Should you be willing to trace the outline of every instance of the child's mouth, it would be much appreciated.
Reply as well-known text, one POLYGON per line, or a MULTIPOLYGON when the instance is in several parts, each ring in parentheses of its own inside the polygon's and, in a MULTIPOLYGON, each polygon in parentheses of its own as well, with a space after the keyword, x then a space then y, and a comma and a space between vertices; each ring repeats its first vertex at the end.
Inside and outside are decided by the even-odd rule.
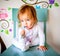
POLYGON ((27 26, 25 26, 23 27, 29 29, 29 27, 27 26))

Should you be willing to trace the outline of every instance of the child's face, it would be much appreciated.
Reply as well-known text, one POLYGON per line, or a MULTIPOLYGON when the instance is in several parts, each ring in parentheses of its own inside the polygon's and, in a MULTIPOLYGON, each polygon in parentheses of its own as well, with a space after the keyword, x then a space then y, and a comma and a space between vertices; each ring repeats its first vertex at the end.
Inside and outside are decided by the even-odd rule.
POLYGON ((29 17, 25 12, 24 14, 22 14, 18 17, 20 17, 21 26, 23 26, 27 28, 28 29, 29 29, 33 28, 34 24, 34 19, 29 17))

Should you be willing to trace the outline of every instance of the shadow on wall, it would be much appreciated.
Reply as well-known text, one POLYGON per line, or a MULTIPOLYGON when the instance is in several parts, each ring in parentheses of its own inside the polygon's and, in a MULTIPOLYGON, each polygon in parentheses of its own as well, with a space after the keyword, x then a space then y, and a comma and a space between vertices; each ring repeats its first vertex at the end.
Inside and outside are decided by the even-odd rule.
POLYGON ((48 31, 47 33, 47 37, 46 40, 47 38, 47 43, 57 52, 60 54, 60 46, 55 43, 53 37, 52 32, 48 31))
MULTIPOLYGON (((47 32, 46 33, 47 35, 46 35, 47 42, 57 52, 60 54, 60 46, 59 43, 57 44, 57 42, 55 41, 54 37, 55 38, 54 35, 50 28, 48 28, 48 27, 50 27, 50 26, 46 25, 49 26, 47 27, 47 32)), ((48 24, 48 23, 47 23, 48 24)))

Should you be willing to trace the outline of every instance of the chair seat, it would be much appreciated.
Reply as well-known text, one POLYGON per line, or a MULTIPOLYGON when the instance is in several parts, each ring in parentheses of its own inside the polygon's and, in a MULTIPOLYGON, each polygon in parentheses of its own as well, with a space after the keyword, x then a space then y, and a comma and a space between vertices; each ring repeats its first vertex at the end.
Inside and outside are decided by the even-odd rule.
POLYGON ((24 52, 23 52, 19 49, 17 48, 13 45, 11 46, 0 55, 3 56, 60 56, 60 55, 53 50, 50 46, 48 46, 48 50, 46 51, 45 52, 37 49, 36 50, 36 46, 32 47, 30 47, 30 49, 24 52))

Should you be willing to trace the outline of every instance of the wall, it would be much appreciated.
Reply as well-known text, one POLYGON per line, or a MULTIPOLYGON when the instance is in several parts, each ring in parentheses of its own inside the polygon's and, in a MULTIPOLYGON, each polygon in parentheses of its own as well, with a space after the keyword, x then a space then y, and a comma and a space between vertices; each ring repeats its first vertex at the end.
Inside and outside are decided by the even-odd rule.
POLYGON ((49 9, 49 18, 47 24, 48 22, 47 26, 48 30, 47 31, 47 41, 53 48, 54 46, 54 49, 59 52, 60 52, 60 11, 59 12, 60 8, 60 7, 56 8, 57 7, 52 7, 54 8, 49 9), (58 51, 58 50, 59 50, 59 51, 58 51))
MULTIPOLYGON (((59 7, 56 7, 53 5, 53 7, 52 8, 49 8, 49 17, 47 22, 47 43, 50 44, 51 46, 56 47, 55 49, 57 50, 58 49, 60 51, 58 48, 60 47, 60 44, 59 43, 60 43, 60 30, 59 29, 60 29, 60 26, 59 26, 60 25, 60 16, 59 16, 60 15, 60 6, 59 7), (58 48, 57 48, 58 47, 58 48), (57 48, 57 49, 56 48, 57 48)), ((19 8, 22 4, 25 4, 21 0, 9 0, 9 1, 3 1, 3 0, 0 0, 0 8, 4 7, 3 8, 8 8, 8 7, 11 7, 11 8, 19 8)), ((11 45, 12 42, 12 39, 13 39, 13 32, 12 33, 10 33, 10 35, 8 36, 8 35, 6 35, 4 33, 0 33, 1 36, 2 36, 2 39, 4 40, 5 43, 7 48, 11 45), (11 37, 10 37, 11 36, 11 37)), ((60 1, 58 0, 56 2, 59 2, 60 3, 60 1)), ((45 1, 48 1, 48 0, 45 0, 45 1)), ((13 27, 13 25, 11 27, 13 27)))

